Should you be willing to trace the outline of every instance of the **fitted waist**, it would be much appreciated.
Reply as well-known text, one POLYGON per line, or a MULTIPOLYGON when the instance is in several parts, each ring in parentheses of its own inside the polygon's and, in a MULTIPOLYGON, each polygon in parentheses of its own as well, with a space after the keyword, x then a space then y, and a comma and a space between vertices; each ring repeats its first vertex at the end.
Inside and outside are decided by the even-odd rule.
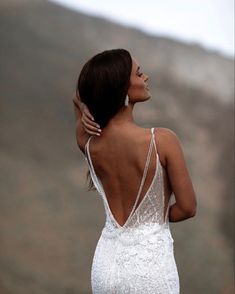
POLYGON ((141 224, 136 227, 117 228, 106 226, 102 229, 101 236, 101 238, 114 240, 114 241, 123 243, 127 245, 129 245, 127 244, 133 245, 151 237, 158 238, 170 239, 170 241, 174 242, 170 230, 168 223, 161 224, 157 223, 149 223, 145 224, 141 224))

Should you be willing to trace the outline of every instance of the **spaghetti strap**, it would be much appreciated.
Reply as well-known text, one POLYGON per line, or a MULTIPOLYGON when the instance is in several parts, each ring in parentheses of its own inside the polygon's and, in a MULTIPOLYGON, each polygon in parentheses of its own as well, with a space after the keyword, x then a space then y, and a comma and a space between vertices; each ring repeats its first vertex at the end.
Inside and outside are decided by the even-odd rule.
POLYGON ((149 165, 150 159, 151 157, 153 144, 154 140, 152 128, 151 131, 152 135, 151 136, 150 144, 149 148, 146 162, 143 174, 141 181, 141 182, 137 196, 135 202, 131 211, 123 227, 127 224, 128 221, 131 217, 134 212, 139 199, 141 193, 143 188, 144 183, 146 178, 149 165))
POLYGON ((155 127, 151 128, 151 132, 153 136, 153 142, 156 154, 157 158, 158 156, 157 149, 155 139, 155 133, 154 132, 155 128, 153 128, 155 127))
POLYGON ((100 194, 104 193, 104 191, 102 187, 100 186, 102 186, 95 172, 94 167, 92 163, 91 156, 90 157, 89 147, 90 141, 93 136, 90 136, 86 144, 85 145, 85 159, 90 167, 91 176, 94 184, 96 188, 100 194))
MULTIPOLYGON (((163 210, 163 217, 162 219, 164 220, 164 224, 168 223, 166 221, 168 216, 170 203, 170 199, 169 199, 166 211, 165 218, 164 216, 164 208, 163 210)), ((159 156, 157 150, 155 139, 154 130, 154 128, 151 128, 152 133, 154 137, 154 146, 156 151, 156 155, 159 162, 160 161, 159 156)), ((162 196, 162 201, 163 209, 165 206, 165 194, 163 191, 162 196)), ((164 180, 162 177, 163 183, 163 188, 164 186, 164 180)), ((160 167, 160 164, 159 165, 160 167)), ((163 175, 162 176, 163 178, 163 175)))

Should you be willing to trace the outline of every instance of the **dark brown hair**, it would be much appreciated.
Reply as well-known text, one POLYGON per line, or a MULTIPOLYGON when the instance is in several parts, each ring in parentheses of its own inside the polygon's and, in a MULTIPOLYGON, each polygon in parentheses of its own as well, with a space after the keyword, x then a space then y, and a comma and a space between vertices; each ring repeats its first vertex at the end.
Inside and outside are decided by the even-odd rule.
MULTIPOLYGON (((109 50, 106 50, 96 55, 86 62, 81 71, 78 79, 76 92, 78 92, 82 102, 85 103, 96 122, 100 125, 101 129, 106 126, 111 118, 115 116, 124 105, 125 100, 130 84, 130 79, 132 67, 132 59, 130 53, 124 49, 113 49, 109 50)), ((94 190, 95 188, 91 179, 89 170, 88 169, 87 176, 90 180, 88 190, 94 190)))

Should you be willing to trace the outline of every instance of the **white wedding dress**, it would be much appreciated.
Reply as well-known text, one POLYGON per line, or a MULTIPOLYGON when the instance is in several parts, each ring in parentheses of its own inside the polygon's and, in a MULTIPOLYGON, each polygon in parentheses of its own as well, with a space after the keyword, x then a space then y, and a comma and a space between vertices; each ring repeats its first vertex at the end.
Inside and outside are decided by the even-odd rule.
POLYGON ((180 288, 178 272, 174 256, 174 241, 170 231, 168 215, 171 196, 167 208, 166 214, 164 220, 164 184, 162 166, 157 151, 154 133, 154 128, 151 128, 151 138, 148 155, 141 183, 137 197, 131 213, 123 226, 120 226, 114 217, 111 211, 101 182, 96 175, 92 162, 89 150, 90 137, 85 147, 85 158, 91 173, 92 180, 103 201, 106 215, 106 221, 97 244, 93 259, 91 271, 91 285, 93 294, 130 294, 134 293, 139 294, 176 294, 180 293, 180 288), (145 180, 153 145, 156 153, 156 169, 155 174, 146 194, 137 207, 136 206, 145 180))

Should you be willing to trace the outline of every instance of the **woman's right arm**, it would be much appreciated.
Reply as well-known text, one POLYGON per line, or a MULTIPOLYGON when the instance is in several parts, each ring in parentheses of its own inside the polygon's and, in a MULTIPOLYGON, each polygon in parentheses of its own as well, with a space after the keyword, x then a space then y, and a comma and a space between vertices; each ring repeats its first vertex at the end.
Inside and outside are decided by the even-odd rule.
POLYGON ((86 105, 82 102, 80 98, 78 93, 75 92, 73 96, 73 100, 75 111, 76 120, 79 121, 77 120, 81 121, 83 128, 86 133, 90 135, 100 135, 101 129, 100 129, 98 124, 94 121, 94 119, 86 105))
POLYGON ((184 157, 183 151, 178 137, 172 130, 165 128, 164 131, 164 144, 166 153, 166 166, 172 190, 173 194, 174 192, 176 202, 170 206, 169 211, 169 222, 178 222, 186 219, 195 216, 196 212, 197 202, 195 193, 186 164, 184 157))
POLYGON ((76 93, 74 93, 73 98, 74 109, 76 121, 76 137, 77 143, 80 149, 84 154, 85 152, 84 147, 90 135, 100 135, 100 133, 95 129, 98 129, 97 124, 93 121, 92 120, 92 116, 89 111, 85 104, 81 102, 79 95, 76 95, 76 93))

